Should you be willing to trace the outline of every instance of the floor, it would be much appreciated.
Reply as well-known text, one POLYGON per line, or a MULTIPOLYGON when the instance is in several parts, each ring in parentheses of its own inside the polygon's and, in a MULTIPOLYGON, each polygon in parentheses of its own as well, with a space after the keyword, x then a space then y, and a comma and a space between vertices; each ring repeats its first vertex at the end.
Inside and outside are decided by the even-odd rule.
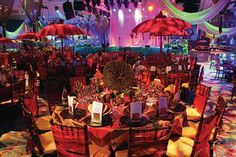
MULTIPOLYGON (((229 157, 236 156, 236 119, 235 121, 236 115, 236 95, 233 101, 230 101, 230 96, 232 88, 232 84, 225 81, 216 80, 214 77, 215 75, 214 69, 209 69, 209 63, 201 63, 205 68, 204 78, 204 82, 203 83, 212 87, 211 91, 211 95, 209 99, 209 104, 207 110, 211 110, 212 103, 216 103, 219 94, 221 94, 228 103, 228 107, 227 107, 223 121, 224 123, 224 131, 218 137, 220 141, 220 144, 216 145, 214 152, 214 156, 217 157, 229 157)), ((23 156, 21 157, 31 156, 30 153, 26 152, 27 141, 30 137, 26 131, 10 131, 10 132, 3 134, 0 139, 0 156, 3 157, 16 157, 23 156)), ((42 99, 39 99, 40 105, 42 106, 41 110, 44 111, 48 108, 43 107, 46 102, 42 99)))

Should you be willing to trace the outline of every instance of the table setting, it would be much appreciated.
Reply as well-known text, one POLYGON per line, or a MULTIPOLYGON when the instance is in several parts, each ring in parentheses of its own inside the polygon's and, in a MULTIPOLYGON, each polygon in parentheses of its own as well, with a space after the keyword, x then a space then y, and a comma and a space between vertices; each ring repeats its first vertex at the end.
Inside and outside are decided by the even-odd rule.
MULTIPOLYGON (((117 81, 115 86, 112 82, 107 83, 105 78, 106 76, 106 69, 104 69, 103 76, 103 80, 99 75, 99 79, 95 78, 89 85, 85 86, 78 84, 76 86, 76 94, 69 95, 67 98, 67 102, 63 105, 59 104, 56 108, 53 114, 54 120, 55 121, 64 125, 74 126, 79 125, 87 125, 89 136, 92 142, 99 146, 105 146, 109 149, 115 149, 128 139, 128 131, 130 127, 144 128, 169 126, 174 124, 178 128, 176 134, 181 135, 182 121, 183 117, 180 113, 185 113, 185 108, 184 104, 181 104, 172 93, 174 91, 164 90, 164 89, 159 80, 155 80, 149 84, 136 84, 132 81, 126 82, 126 85, 121 83, 126 80, 124 78, 120 78, 121 87, 117 81), (110 86, 106 85, 110 83, 110 86)), ((128 69, 130 76, 134 78, 134 74, 132 69, 128 69)), ((117 71, 117 75, 123 71, 117 71)), ((122 67, 125 69, 127 65, 122 67)), ((117 66, 118 65, 113 65, 113 67, 117 66)))

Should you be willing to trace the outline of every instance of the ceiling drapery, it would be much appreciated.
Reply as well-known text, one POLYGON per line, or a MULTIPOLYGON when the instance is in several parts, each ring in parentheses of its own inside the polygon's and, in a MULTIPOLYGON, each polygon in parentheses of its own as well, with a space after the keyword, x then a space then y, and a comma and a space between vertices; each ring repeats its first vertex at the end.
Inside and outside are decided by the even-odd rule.
POLYGON ((210 20, 218 14, 219 14, 220 11, 225 8, 225 6, 231 1, 229 0, 220 0, 215 4, 214 4, 210 7, 201 11, 194 13, 188 13, 180 10, 173 5, 170 1, 171 0, 160 0, 160 5, 163 10, 167 10, 169 14, 175 17, 183 20, 188 22, 192 24, 198 24, 203 23, 210 20))
POLYGON ((228 35, 236 34, 236 27, 228 28, 222 28, 222 32, 220 34, 219 31, 219 27, 213 25, 208 22, 206 22, 204 23, 199 25, 199 28, 204 31, 208 33, 217 36, 215 37, 219 36, 228 35))
POLYGON ((36 22, 37 22, 40 15, 40 13, 42 5, 42 0, 21 0, 21 3, 24 10, 27 16, 30 21, 30 22, 33 27, 33 31, 35 32, 36 30, 35 25, 36 27, 36 22))
POLYGON ((223 9, 224 9, 230 0, 220 0, 213 4, 211 7, 207 8, 206 7, 205 5, 209 6, 210 5, 205 3, 201 5, 203 10, 195 13, 187 13, 182 11, 178 9, 168 0, 161 0, 161 5, 162 9, 166 9, 170 15, 171 15, 180 19, 184 20, 193 24, 198 24, 199 28, 209 34, 211 34, 217 36, 227 35, 236 34, 236 27, 228 28, 222 28, 222 33, 219 33, 219 27, 215 26, 208 22, 206 22, 210 20, 214 17, 223 9))

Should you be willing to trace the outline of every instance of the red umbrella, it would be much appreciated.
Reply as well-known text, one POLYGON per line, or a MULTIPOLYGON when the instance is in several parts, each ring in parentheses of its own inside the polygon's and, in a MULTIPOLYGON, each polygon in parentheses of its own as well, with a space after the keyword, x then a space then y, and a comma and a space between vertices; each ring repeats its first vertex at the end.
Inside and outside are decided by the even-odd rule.
POLYGON ((5 37, 1 37, 0 39, 0 43, 4 44, 3 45, 4 52, 6 47, 5 46, 5 44, 9 44, 14 43, 11 39, 5 37))
POLYGON ((17 39, 23 40, 24 39, 32 39, 37 40, 38 38, 38 34, 33 32, 26 32, 28 33, 24 33, 18 36, 17 39))
POLYGON ((40 36, 46 36, 50 35, 53 36, 57 36, 62 37, 70 35, 74 35, 87 34, 78 27, 73 25, 63 24, 51 24, 53 25, 49 25, 45 27, 41 30, 40 31, 38 34, 40 36))
POLYGON ((5 37, 1 37, 0 39, 0 43, 4 43, 2 44, 8 43, 12 43, 14 42, 10 39, 5 37))
POLYGON ((161 32, 163 36, 164 35, 165 35, 163 30, 165 30, 169 35, 169 32, 167 31, 173 32, 177 30, 180 31, 190 28, 191 28, 191 24, 180 19, 167 17, 162 14, 162 12, 157 16, 156 15, 155 19, 149 20, 147 20, 141 23, 135 27, 132 31, 132 33, 148 33, 146 32, 156 33, 161 32), (158 29, 161 28, 162 28, 162 30, 158 29))
POLYGON ((156 18, 151 20, 147 20, 141 23, 135 27, 132 31, 132 33, 148 33, 154 34, 161 37, 160 44, 160 52, 162 52, 162 36, 166 36, 181 35, 185 35, 188 33, 181 33, 185 30, 189 28, 191 28, 191 24, 179 19, 167 17, 162 14, 162 12, 160 12, 160 13, 156 18))
POLYGON ((62 50, 63 52, 63 40, 62 38, 66 37, 64 36, 73 35, 77 35, 86 34, 85 32, 78 27, 73 25, 65 24, 51 24, 53 25, 49 25, 45 27, 41 30, 40 31, 38 34, 40 36, 44 37, 49 35, 53 36, 57 36, 61 38, 62 50))

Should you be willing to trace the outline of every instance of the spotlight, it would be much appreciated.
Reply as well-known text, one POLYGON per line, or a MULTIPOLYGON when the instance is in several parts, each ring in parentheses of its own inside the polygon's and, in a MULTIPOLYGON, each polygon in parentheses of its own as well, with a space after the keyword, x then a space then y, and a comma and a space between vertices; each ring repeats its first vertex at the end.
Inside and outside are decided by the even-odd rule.
POLYGON ((117 3, 119 10, 122 6, 121 0, 117 0, 117 3))
POLYGON ((95 7, 96 7, 97 1, 96 0, 92 0, 92 6, 95 7))
POLYGON ((121 25, 122 27, 124 23, 124 14, 122 10, 120 9, 119 8, 118 14, 118 18, 119 22, 121 25))
POLYGON ((114 0, 110 0, 110 4, 113 9, 114 6, 114 0))
POLYGON ((55 6, 55 11, 58 11, 59 9, 59 7, 57 6, 55 6))
POLYGON ((131 13, 131 9, 128 9, 128 12, 131 13))
POLYGON ((116 12, 116 9, 114 7, 113 12, 116 12))
POLYGON ((108 0, 104 0, 104 3, 108 11, 110 9, 109 2, 108 0))
POLYGON ((123 0, 123 2, 125 6, 125 8, 128 8, 129 7, 129 3, 128 0, 123 0))
POLYGON ((151 12, 155 9, 154 8, 152 4, 148 6, 148 11, 151 12))
POLYGON ((138 1, 134 1, 133 4, 136 9, 138 6, 138 1))

